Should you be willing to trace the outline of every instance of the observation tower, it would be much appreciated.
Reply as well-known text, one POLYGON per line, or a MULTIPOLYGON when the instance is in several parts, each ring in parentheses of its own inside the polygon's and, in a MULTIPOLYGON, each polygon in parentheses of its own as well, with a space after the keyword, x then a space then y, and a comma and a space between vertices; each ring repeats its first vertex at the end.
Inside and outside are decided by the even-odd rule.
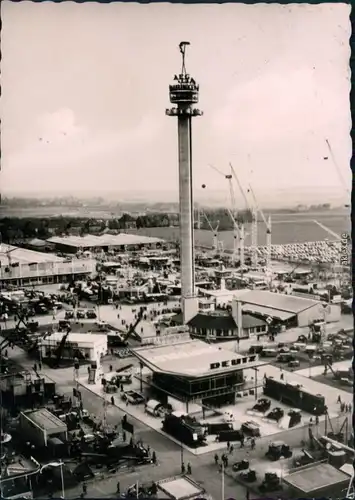
POLYGON ((184 325, 198 313, 198 302, 195 291, 194 254, 194 222, 192 174, 192 118, 204 114, 198 109, 193 106, 199 102, 199 86, 191 76, 186 72, 185 61, 185 51, 190 42, 180 42, 179 47, 182 58, 182 65, 180 74, 174 76, 174 83, 169 86, 169 92, 170 102, 176 106, 166 110, 166 115, 177 118, 178 124, 178 150, 179 174, 180 250, 181 284, 181 294, 183 319, 184 325))

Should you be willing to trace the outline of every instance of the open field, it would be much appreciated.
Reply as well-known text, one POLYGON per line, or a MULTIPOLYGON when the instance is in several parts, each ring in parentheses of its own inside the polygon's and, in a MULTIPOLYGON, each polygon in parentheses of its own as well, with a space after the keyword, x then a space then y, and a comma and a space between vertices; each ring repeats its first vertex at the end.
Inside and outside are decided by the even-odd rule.
MULTIPOLYGON (((317 221, 339 235, 346 232, 350 234, 350 215, 345 211, 309 212, 287 214, 277 213, 272 213, 272 244, 281 244, 311 241, 318 241, 326 239, 335 240, 334 236, 313 221, 317 221)), ((63 207, 43 207, 23 209, 12 209, 4 207, 1 214, 4 217, 36 217, 40 218, 61 216, 70 217, 88 217, 105 219, 113 217, 113 212, 106 210, 87 210, 79 208, 63 207)), ((124 231, 128 232, 161 238, 167 240, 177 240, 179 236, 179 227, 158 227, 156 228, 143 228, 139 230, 124 231)), ((210 231, 204 230, 195 230, 195 239, 198 246, 212 247, 212 235, 210 231)), ((224 244, 225 249, 233 249, 233 232, 229 231, 219 232, 219 238, 224 244)), ((261 246, 266 244, 266 232, 264 223, 259 221, 258 241, 261 246)), ((245 245, 250 245, 250 227, 246 227, 245 245)))
MULTIPOLYGON (((317 220, 332 231, 340 235, 345 232, 350 233, 350 218, 346 215, 329 217, 311 214, 309 217, 292 217, 288 214, 281 217, 274 217, 272 228, 272 244, 282 244, 323 240, 327 238, 334 241, 334 236, 330 234, 312 220, 317 220)), ((178 240, 179 236, 179 227, 160 228, 144 228, 134 231, 129 231, 144 235, 157 237, 167 240, 178 240)), ((202 230, 195 230, 195 239, 196 245, 211 247, 213 236, 210 231, 202 230)), ((219 233, 219 240, 223 242, 225 249, 233 249, 233 231, 225 231, 219 233)), ((266 245, 266 236, 265 225, 259 222, 258 239, 260 246, 266 245)), ((245 239, 245 245, 250 246, 250 227, 246 227, 246 233, 249 233, 245 239)))

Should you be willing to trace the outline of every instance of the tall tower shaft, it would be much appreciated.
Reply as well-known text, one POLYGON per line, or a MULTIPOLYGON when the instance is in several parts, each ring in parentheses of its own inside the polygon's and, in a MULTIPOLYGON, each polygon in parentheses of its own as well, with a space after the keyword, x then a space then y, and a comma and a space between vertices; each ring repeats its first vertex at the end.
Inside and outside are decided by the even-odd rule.
POLYGON ((194 212, 192 178, 192 117, 201 116, 202 112, 192 106, 199 102, 199 86, 191 76, 186 72, 185 63, 185 53, 188 42, 181 42, 179 48, 182 55, 182 67, 180 75, 174 75, 174 83, 169 86, 169 92, 170 102, 177 106, 166 110, 166 115, 177 118, 178 124, 178 150, 179 174, 180 249, 181 289, 183 319, 186 324, 198 311, 195 289, 194 256, 194 212))

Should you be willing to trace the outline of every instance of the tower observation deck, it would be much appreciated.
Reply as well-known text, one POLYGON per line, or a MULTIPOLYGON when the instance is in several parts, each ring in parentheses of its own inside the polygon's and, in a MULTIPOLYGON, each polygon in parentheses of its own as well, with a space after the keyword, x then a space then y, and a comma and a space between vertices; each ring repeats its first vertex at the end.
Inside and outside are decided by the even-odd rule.
POLYGON ((181 42, 179 48, 182 55, 182 66, 180 74, 174 76, 174 83, 169 86, 170 103, 177 105, 166 110, 166 115, 177 118, 178 123, 179 177, 179 201, 180 223, 180 255, 182 308, 184 323, 188 322, 198 311, 198 304, 195 291, 194 268, 194 221, 192 175, 192 118, 204 114, 198 109, 192 106, 199 102, 199 86, 193 78, 186 72, 185 61, 185 51, 190 42, 181 42))

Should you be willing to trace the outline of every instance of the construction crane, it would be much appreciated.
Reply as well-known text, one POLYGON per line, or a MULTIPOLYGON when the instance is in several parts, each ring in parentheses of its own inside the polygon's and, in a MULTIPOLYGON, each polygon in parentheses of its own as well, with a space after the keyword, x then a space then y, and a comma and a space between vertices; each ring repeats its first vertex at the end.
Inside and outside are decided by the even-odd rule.
POLYGON ((202 214, 206 220, 208 225, 210 228, 213 235, 213 245, 212 243, 213 251, 216 253, 218 253, 219 249, 218 234, 218 232, 220 221, 217 221, 217 224, 215 228, 214 229, 207 215, 203 210, 202 212, 202 214))
MULTIPOLYGON (((248 199, 233 166, 231 163, 229 163, 231 170, 233 176, 236 181, 241 194, 244 200, 246 210, 252 212, 251 240, 251 258, 253 267, 257 267, 257 216, 254 209, 250 207, 248 199)), ((243 253, 243 258, 241 258, 241 266, 244 266, 245 259, 244 256, 245 227, 244 222, 240 222, 239 227, 241 236, 241 240, 240 245, 243 249, 243 252, 241 252, 241 256, 243 253)))
POLYGON ((140 338, 135 331, 138 325, 142 320, 144 315, 144 311, 143 308, 140 308, 139 313, 138 311, 137 317, 134 323, 130 326, 128 330, 122 337, 122 343, 126 343, 131 336, 135 338, 140 341, 141 340, 140 338))
POLYGON ((270 215, 267 221, 266 218, 263 212, 263 211, 258 205, 256 197, 251 185, 249 185, 249 189, 253 199, 255 208, 258 214, 259 212, 261 216, 266 227, 266 268, 269 273, 271 272, 271 260, 272 240, 271 219, 270 215))
MULTIPOLYGON (((232 259, 233 263, 239 255, 240 265, 244 265, 244 227, 241 231, 241 225, 236 222, 237 215, 235 194, 232 180, 233 180, 232 174, 225 174, 218 169, 212 165, 210 165, 211 168, 221 175, 228 181, 230 201, 231 207, 228 211, 231 217, 233 225, 233 250, 232 259)), ((232 171, 232 167, 230 164, 231 169, 232 171)))
POLYGON ((64 348, 68 337, 71 331, 71 329, 72 328, 68 327, 59 344, 56 350, 56 366, 59 367, 60 363, 63 353, 64 348))

